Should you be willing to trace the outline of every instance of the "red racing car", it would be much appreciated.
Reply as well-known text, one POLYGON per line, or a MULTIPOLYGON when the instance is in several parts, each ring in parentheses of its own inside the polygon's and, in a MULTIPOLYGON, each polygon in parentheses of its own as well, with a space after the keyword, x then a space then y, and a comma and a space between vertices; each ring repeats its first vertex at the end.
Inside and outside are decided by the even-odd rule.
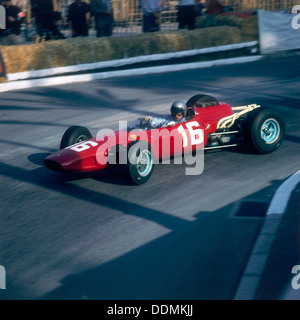
POLYGON ((285 125, 281 116, 270 108, 264 108, 255 104, 237 107, 231 107, 228 103, 220 102, 215 98, 207 95, 198 94, 190 98, 186 104, 187 108, 185 116, 185 121, 158 129, 152 128, 150 123, 144 119, 140 119, 132 125, 115 131, 109 130, 101 130, 97 137, 93 137, 87 128, 80 126, 71 126, 64 134, 61 140, 60 150, 49 156, 44 161, 45 166, 52 170, 62 172, 88 172, 100 170, 112 165, 122 165, 131 181, 135 184, 145 183, 150 177, 153 171, 155 164, 164 159, 177 156, 182 156, 187 149, 192 153, 219 148, 233 147, 246 143, 257 153, 270 153, 276 150, 282 143, 285 132, 285 125))

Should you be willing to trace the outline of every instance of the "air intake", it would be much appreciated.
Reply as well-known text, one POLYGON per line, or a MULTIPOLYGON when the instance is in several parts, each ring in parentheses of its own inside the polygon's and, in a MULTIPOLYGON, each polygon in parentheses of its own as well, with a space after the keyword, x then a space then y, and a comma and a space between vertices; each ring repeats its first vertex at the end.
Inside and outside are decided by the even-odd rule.
POLYGON ((55 161, 47 159, 45 159, 44 162, 45 166, 49 169, 55 171, 62 171, 62 167, 61 164, 55 161))

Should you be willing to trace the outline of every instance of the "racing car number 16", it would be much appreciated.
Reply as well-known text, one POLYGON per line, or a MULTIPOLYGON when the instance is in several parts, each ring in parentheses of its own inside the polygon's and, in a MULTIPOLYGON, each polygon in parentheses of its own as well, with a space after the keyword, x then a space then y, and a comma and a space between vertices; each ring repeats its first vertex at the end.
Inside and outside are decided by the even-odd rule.
MULTIPOLYGON (((195 145, 200 144, 204 142, 203 130, 199 128, 194 129, 196 128, 193 127, 200 127, 198 122, 197 121, 194 121, 186 123, 186 126, 189 132, 191 139, 191 145, 195 145)), ((183 141, 183 147, 187 147, 188 145, 188 139, 187 135, 186 130, 183 126, 184 125, 180 125, 177 129, 180 134, 182 135, 183 141)))

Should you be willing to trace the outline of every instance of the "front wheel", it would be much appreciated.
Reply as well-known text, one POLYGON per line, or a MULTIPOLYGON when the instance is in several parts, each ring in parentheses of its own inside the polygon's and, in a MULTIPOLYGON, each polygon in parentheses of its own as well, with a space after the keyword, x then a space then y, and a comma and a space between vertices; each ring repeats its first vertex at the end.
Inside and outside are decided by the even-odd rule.
POLYGON ((248 114, 250 115, 246 118, 245 133, 245 138, 256 151, 260 153, 270 153, 276 150, 281 144, 284 138, 285 132, 285 124, 281 116, 270 108, 259 108, 248 114))
POLYGON ((153 154, 151 148, 149 144, 143 141, 137 141, 130 145, 128 151, 128 155, 127 159, 126 170, 130 180, 135 184, 139 185, 144 183, 148 181, 154 169, 153 154))
POLYGON ((90 132, 86 127, 78 126, 72 126, 68 128, 61 139, 60 148, 61 149, 65 148, 69 146, 92 138, 92 134, 90 132))

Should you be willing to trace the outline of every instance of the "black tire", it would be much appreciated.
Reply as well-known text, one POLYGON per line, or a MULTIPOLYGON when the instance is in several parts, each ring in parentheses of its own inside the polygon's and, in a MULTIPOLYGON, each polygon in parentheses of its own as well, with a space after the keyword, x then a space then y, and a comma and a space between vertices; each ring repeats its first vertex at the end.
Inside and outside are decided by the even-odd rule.
POLYGON ((248 144, 252 147, 259 153, 265 154, 273 152, 280 146, 284 138, 285 132, 285 125, 284 121, 281 116, 270 108, 258 108, 248 114, 245 123, 245 139, 248 144))
POLYGON ((214 97, 207 95, 202 94, 198 94, 198 95, 193 96, 188 100, 186 104, 188 109, 189 108, 200 107, 204 108, 206 107, 219 105, 219 101, 214 97))
POLYGON ((90 132, 86 127, 78 126, 72 126, 68 128, 64 134, 61 140, 60 147, 60 149, 62 149, 74 144, 87 140, 92 138, 92 134, 90 132))
POLYGON ((151 147, 147 142, 143 141, 137 141, 128 145, 127 163, 125 167, 127 174, 128 178, 135 184, 139 185, 144 183, 148 181, 153 172, 154 168, 153 155, 151 147), (145 163, 142 163, 141 160, 145 160, 145 163))

